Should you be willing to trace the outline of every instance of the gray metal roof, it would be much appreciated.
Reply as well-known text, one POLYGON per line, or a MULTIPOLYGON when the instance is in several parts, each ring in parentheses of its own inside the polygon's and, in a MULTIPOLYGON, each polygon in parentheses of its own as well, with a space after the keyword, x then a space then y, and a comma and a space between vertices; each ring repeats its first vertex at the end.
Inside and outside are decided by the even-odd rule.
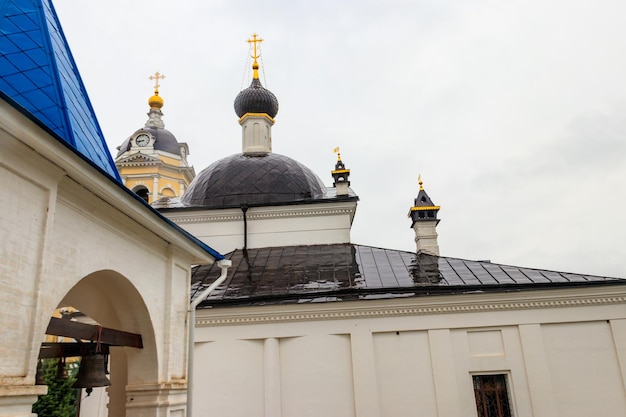
POLYGON ((250 205, 262 205, 315 200, 323 197, 326 189, 323 183, 316 174, 304 165, 286 156, 274 153, 251 154, 247 153, 239 153, 217 161, 199 173, 189 186, 181 199, 182 203, 189 207, 219 208, 230 207, 238 207, 243 204, 250 205))
POLYGON ((181 155, 180 150, 180 144, 175 137, 169 130, 162 128, 158 128, 144 127, 125 140, 119 148, 117 156, 118 157, 131 148, 131 138, 141 131, 149 133, 155 138, 153 146, 154 150, 161 150, 176 155, 181 155))
MULTIPOLYGON (((514 291, 567 286, 613 284, 626 284, 625 279, 534 269, 497 264, 486 261, 473 261, 456 258, 437 256, 351 244, 296 246, 235 250, 225 256, 233 262, 226 281, 214 291, 200 307, 236 305, 251 305, 333 301, 401 297, 495 291, 514 291)), ((192 298, 213 282, 219 274, 218 268, 209 265, 195 267, 192 273, 192 298)))

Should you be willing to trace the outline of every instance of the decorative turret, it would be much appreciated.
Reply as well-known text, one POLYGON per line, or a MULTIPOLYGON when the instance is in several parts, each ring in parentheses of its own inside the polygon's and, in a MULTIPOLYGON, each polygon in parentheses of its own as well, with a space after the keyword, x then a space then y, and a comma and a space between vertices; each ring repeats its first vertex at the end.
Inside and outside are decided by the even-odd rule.
POLYGON ((239 118, 239 123, 242 127, 242 151, 245 153, 267 153, 272 151, 271 140, 271 127, 274 123, 274 118, 278 112, 278 100, 272 92, 264 88, 260 82, 258 73, 259 65, 257 60, 260 56, 260 52, 257 48, 257 43, 261 43, 263 39, 257 37, 254 33, 252 39, 248 39, 247 42, 253 44, 253 53, 251 56, 254 60, 252 65, 253 73, 253 78, 250 87, 241 91, 235 99, 234 104, 235 111, 239 118))
POLYGON ((436 217, 441 206, 435 206, 434 204, 423 188, 423 183, 420 175, 418 178, 419 188, 419 192, 417 196, 414 200, 414 205, 410 209, 408 215, 412 221, 412 227, 415 232, 416 249, 418 254, 423 253, 439 256, 439 247, 437 241, 437 236, 436 227, 440 220, 436 217))
POLYGON ((164 103, 163 99, 159 96, 159 86, 160 88, 159 80, 165 79, 165 75, 161 74, 157 71, 154 75, 149 77, 150 80, 155 80, 154 95, 149 98, 148 102, 150 109, 148 113, 148 120, 145 124, 145 128, 164 128, 164 124, 162 120, 163 112, 162 114, 161 108, 163 107, 164 103))
POLYGON ((345 196, 349 195, 349 190, 350 182, 348 179, 350 174, 350 170, 345 168, 345 166, 341 159, 339 148, 339 146, 333 150, 337 155, 338 160, 333 171, 330 172, 334 180, 333 187, 336 187, 336 196, 345 196))

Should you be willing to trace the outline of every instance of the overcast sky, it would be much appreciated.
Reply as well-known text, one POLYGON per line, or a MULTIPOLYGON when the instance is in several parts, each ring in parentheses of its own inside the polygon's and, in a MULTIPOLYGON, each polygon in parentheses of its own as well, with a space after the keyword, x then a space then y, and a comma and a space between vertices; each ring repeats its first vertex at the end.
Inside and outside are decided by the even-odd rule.
POLYGON ((351 169, 351 185, 360 198, 352 233, 353 243, 415 251, 414 237, 407 214, 418 191, 418 174, 434 203, 440 205, 439 243, 442 255, 562 271, 626 277, 626 23, 626 4, 623 0, 487 1, 398 0, 372 1, 279 1, 53 0, 111 151, 145 123, 153 83, 147 78, 157 70, 166 75, 161 84, 165 127, 190 146, 190 159, 197 173, 219 158, 241 151, 241 130, 232 106, 236 94, 250 83, 247 39, 256 32, 263 38, 261 82, 278 97, 280 108, 273 130, 273 150, 306 164, 329 186, 336 157, 332 151, 338 145, 347 168, 351 169))

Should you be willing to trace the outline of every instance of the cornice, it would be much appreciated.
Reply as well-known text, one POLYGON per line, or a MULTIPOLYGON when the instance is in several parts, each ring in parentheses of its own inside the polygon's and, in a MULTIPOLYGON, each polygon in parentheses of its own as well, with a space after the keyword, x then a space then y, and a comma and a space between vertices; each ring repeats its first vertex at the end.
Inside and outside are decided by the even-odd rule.
MULTIPOLYGON (((264 211, 249 210, 246 215, 247 220, 277 219, 299 217, 310 217, 347 214, 351 215, 355 212, 355 207, 305 208, 301 207, 288 209, 264 211)), ((199 212, 193 214, 181 215, 169 215, 170 220, 180 224, 220 222, 229 221, 243 221, 243 216, 241 210, 229 210, 229 212, 217 212, 213 213, 199 212)))
POLYGON ((161 165, 159 161, 140 161, 136 162, 118 162, 117 165, 119 167, 133 167, 152 166, 161 165))
POLYGON ((468 300, 467 296, 452 296, 452 298, 462 298, 466 302, 451 301, 418 303, 414 301, 423 299, 412 298, 413 302, 408 302, 399 303, 395 300, 386 300, 390 303, 368 301, 350 302, 332 302, 326 303, 320 308, 301 304, 294 308, 277 307, 275 311, 268 311, 267 307, 262 309, 252 307, 215 309, 203 311, 199 310, 196 317, 196 327, 276 323, 283 322, 358 319, 411 316, 443 314, 466 313, 564 308, 622 304, 626 304, 626 294, 613 294, 570 297, 562 297, 529 299, 526 292, 524 300, 507 300, 487 302, 481 302, 475 298, 468 300))
POLYGON ((161 160, 150 155, 142 153, 136 153, 129 156, 122 158, 117 159, 115 162, 117 166, 151 166, 160 164, 164 163, 161 160))

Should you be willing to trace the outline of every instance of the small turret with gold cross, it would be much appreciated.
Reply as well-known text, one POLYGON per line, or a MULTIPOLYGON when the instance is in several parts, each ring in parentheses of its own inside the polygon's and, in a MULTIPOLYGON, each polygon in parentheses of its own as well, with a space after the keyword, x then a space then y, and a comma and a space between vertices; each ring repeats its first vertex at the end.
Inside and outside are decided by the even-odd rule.
POLYGON ((336 196, 349 196, 349 190, 350 182, 348 179, 350 174, 350 170, 345 168, 345 164, 342 162, 339 147, 334 149, 334 153, 337 153, 337 161, 334 170, 330 172, 334 180, 333 187, 336 187, 336 196))

